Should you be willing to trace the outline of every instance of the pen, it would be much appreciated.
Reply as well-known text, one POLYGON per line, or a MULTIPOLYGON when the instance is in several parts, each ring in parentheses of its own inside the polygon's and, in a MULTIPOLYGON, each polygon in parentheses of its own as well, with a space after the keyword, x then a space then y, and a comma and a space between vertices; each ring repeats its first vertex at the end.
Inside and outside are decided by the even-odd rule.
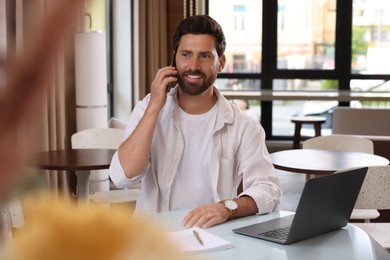
POLYGON ((196 238, 200 244, 201 245, 203 246, 204 244, 199 234, 196 230, 193 230, 193 233, 196 238))

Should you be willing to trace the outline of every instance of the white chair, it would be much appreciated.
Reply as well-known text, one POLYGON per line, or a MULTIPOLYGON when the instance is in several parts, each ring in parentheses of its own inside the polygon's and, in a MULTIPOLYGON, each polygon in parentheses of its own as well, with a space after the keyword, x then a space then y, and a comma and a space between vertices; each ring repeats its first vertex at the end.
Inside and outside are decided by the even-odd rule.
MULTIPOLYGON (((112 203, 135 202, 138 197, 139 191, 139 185, 133 189, 117 189, 113 190, 109 179, 108 170, 96 170, 98 171, 93 171, 90 177, 91 192, 90 199, 97 203, 108 204, 112 203)), ((117 149, 123 141, 124 129, 114 128, 93 128, 74 133, 71 138, 72 148, 85 149, 91 148, 102 149, 117 149)))
POLYGON ((25 220, 20 199, 17 197, 13 197, 13 198, 0 202, 0 214, 1 218, 0 223, 0 259, 11 259, 12 251, 12 247, 14 234, 14 230, 17 229, 23 228, 25 220))
MULTIPOLYGON (((303 149, 324 149, 328 150, 349 151, 361 152, 373 154, 374 152, 374 146, 372 141, 361 137, 348 135, 342 135, 332 134, 334 135, 322 136, 316 137, 308 139, 303 142, 303 149)), ((369 219, 374 219, 379 217, 379 212, 374 209, 354 209, 351 215, 351 219, 363 220, 369 223, 369 219)))
POLYGON ((108 122, 108 127, 112 128, 116 128, 125 129, 126 127, 126 122, 118 118, 112 117, 108 122))
MULTIPOLYGON (((370 166, 364 181, 357 200, 354 208, 362 209, 390 210, 390 166, 370 166)), ((373 238, 383 247, 388 250, 390 249, 390 223, 352 223, 365 231, 373 238)))
POLYGON ((117 149, 123 141, 124 135, 124 130, 117 128, 91 128, 74 133, 71 138, 72 148, 82 149, 83 148, 87 148, 85 149, 92 148, 113 149, 117 149))
POLYGON ((334 135, 322 136, 316 137, 308 139, 303 142, 303 149, 323 149, 330 150, 347 151, 351 151, 369 153, 374 154, 374 146, 372 141, 361 137, 346 135, 332 134, 334 135))

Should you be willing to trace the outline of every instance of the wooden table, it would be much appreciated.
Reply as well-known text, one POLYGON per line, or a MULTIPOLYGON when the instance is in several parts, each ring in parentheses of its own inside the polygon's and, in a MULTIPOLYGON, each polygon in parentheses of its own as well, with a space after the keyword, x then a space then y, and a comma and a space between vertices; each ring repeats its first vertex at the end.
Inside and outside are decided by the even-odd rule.
POLYGON ((321 136, 321 125, 326 122, 326 118, 325 117, 317 116, 297 116, 291 118, 291 122, 295 124, 294 131, 293 144, 293 148, 297 150, 300 146, 300 142, 302 137, 301 134, 302 125, 305 124, 312 124, 314 128, 315 132, 315 136, 321 136))
POLYGON ((77 188, 76 193, 80 203, 80 201, 88 201, 89 195, 89 179, 90 171, 93 170, 108 169, 112 158, 116 150, 110 149, 72 149, 70 150, 56 150, 41 152, 34 157, 30 165, 43 170, 55 170, 76 171, 77 181, 77 188))
POLYGON ((293 149, 291 150, 287 150, 276 152, 271 154, 271 159, 273 164, 276 169, 304 174, 317 175, 331 174, 339 170, 355 167, 359 167, 383 165, 389 165, 389 160, 383 157, 376 155, 367 153, 342 151, 315 149, 293 149))

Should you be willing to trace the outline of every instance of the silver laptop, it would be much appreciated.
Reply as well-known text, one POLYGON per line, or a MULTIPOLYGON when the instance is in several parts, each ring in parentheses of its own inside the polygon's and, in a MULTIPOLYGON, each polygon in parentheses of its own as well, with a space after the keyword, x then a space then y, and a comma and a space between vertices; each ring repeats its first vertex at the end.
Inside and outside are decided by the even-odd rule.
POLYGON ((296 210, 295 215, 277 218, 272 220, 247 226, 232 230, 236 233, 270 241, 282 244, 289 244, 303 240, 342 228, 347 225, 352 211, 367 171, 367 167, 364 167, 311 179, 306 182, 296 210))

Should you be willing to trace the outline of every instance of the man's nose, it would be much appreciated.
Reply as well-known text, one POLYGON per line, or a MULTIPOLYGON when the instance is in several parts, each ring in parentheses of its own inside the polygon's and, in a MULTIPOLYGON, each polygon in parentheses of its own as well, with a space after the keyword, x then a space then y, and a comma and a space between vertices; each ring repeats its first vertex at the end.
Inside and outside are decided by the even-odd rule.
POLYGON ((200 69, 200 65, 201 63, 200 59, 195 57, 196 58, 191 59, 190 62, 190 69, 193 71, 199 70, 200 69))

